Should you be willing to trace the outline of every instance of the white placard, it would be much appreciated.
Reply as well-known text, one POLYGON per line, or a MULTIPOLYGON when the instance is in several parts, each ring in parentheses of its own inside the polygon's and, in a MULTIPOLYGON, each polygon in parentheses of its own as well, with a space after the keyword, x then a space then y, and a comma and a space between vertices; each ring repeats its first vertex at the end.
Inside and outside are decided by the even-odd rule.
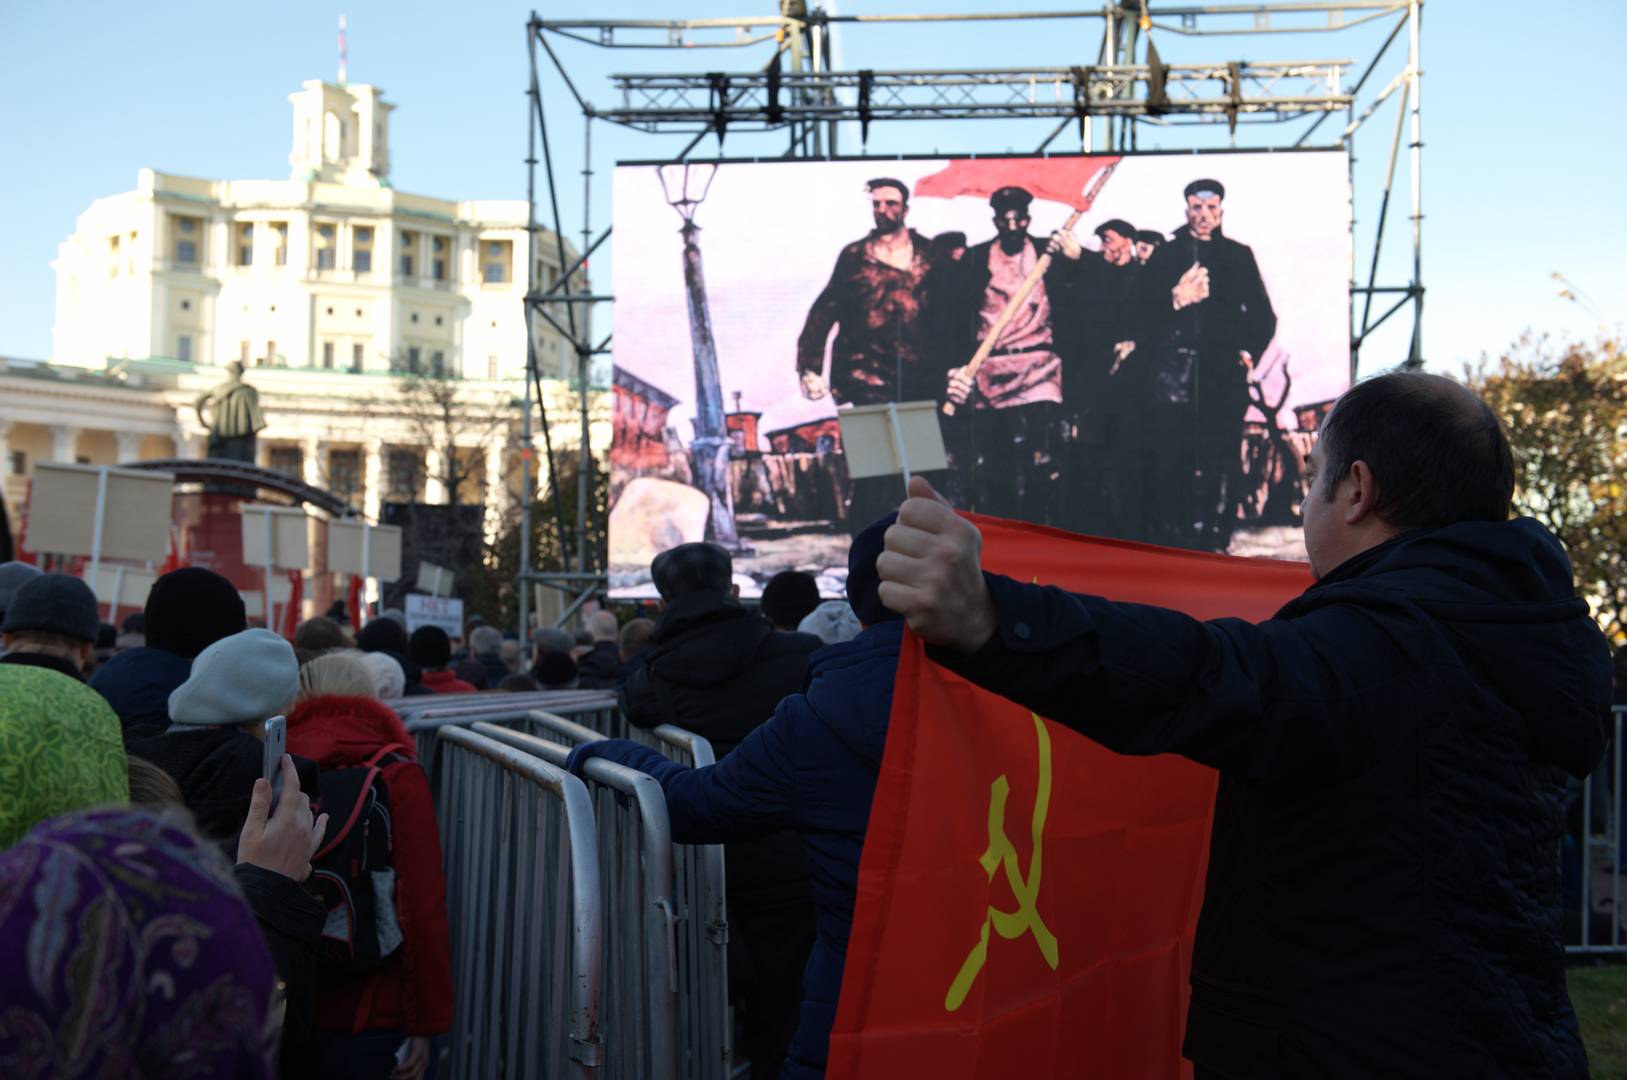
POLYGON ((148 594, 158 575, 143 568, 131 567, 120 564, 111 565, 104 562, 99 567, 94 581, 88 566, 85 575, 86 583, 91 586, 99 602, 111 604, 114 608, 131 608, 139 610, 144 608, 148 594))
MULTIPOLYGON (((239 590, 245 605, 245 617, 265 619, 264 590, 239 590)), ((280 608, 286 605, 292 594, 292 585, 286 576, 280 575, 273 577, 271 586, 274 607, 280 608)))
POLYGON ((402 548, 402 529, 397 525, 365 525, 360 519, 331 520, 328 524, 328 568, 334 572, 362 575, 391 583, 399 579, 402 548), (364 532, 367 538, 369 558, 364 561, 362 548, 364 532))
POLYGON ((38 461, 32 477, 28 513, 28 546, 35 551, 159 563, 168 556, 174 475, 169 473, 38 461), (98 495, 104 472, 106 479, 99 552, 96 547, 98 495))
POLYGON ((302 508, 259 504, 244 504, 242 508, 243 561, 245 565, 258 568, 269 565, 286 569, 306 569, 310 560, 307 516, 302 508), (266 547, 268 530, 271 544, 269 556, 266 547))
POLYGON ((425 562, 419 562, 416 589, 434 596, 446 596, 452 592, 455 582, 455 575, 452 570, 425 562))
POLYGON ((947 469, 948 464, 935 401, 918 401, 904 403, 861 406, 841 410, 838 415, 849 476, 856 479, 947 469))
POLYGON ((464 601, 459 598, 436 597, 415 593, 408 593, 405 599, 405 611, 408 633, 414 632, 422 626, 433 625, 441 628, 452 638, 463 638, 464 601))

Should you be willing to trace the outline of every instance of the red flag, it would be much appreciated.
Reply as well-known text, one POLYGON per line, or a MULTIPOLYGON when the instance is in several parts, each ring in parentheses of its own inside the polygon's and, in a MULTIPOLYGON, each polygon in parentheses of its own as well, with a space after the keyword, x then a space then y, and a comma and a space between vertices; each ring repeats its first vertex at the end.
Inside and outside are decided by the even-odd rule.
POLYGON ((364 582, 362 576, 352 574, 349 579, 347 594, 346 608, 351 628, 353 633, 360 630, 362 626, 362 593, 364 582))
MULTIPOLYGON (((1017 1075, 1173 1079, 1191 1076, 1179 1053, 1186 1012, 1191 942, 1201 897, 1216 773, 1180 757, 1126 758, 972 685, 927 660, 919 642, 908 636, 899 669, 890 729, 863 852, 853 928, 830 1050, 828 1076, 845 1080, 911 1075, 983 1080, 1017 1075)), ((985 536, 984 565, 994 572, 1118 599, 1177 608, 1202 619, 1232 615, 1262 621, 1312 581, 1304 564, 1242 559, 1080 537, 1029 525, 974 517, 985 536)))
POLYGON ((1036 198, 1058 202, 1076 208, 1086 205, 1084 194, 1100 170, 1119 163, 1118 155, 1038 159, 1028 158, 982 158, 953 160, 941 171, 922 178, 915 184, 914 197, 989 196, 1002 187, 1015 186, 1024 188, 1036 198))
POLYGON ((27 482, 25 494, 20 513, 19 530, 16 545, 15 557, 17 561, 39 566, 39 558, 37 554, 29 550, 27 546, 27 537, 30 505, 32 496, 32 477, 27 482))
POLYGON ((295 569, 288 571, 290 586, 290 596, 284 608, 281 635, 290 640, 294 638, 302 610, 303 590, 303 571, 295 569))

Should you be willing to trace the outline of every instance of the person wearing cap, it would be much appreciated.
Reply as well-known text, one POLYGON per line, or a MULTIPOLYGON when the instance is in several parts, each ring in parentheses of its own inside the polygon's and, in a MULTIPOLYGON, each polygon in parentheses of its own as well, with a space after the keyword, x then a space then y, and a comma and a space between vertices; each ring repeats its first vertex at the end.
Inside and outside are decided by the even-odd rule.
POLYGON ((960 432, 954 436, 957 464, 974 508, 993 515, 1047 523, 1055 516, 1061 442, 1064 358, 1074 355, 1079 345, 1083 247, 1073 233, 1059 230, 1048 239, 1029 235, 1031 192, 1010 185, 994 192, 990 200, 996 237, 971 247, 939 276, 934 302, 942 355, 952 366, 937 391, 960 410, 960 432), (1049 267, 974 374, 966 366, 1028 276, 1046 253, 1053 256, 1049 267))
POLYGON ((99 667, 88 683, 110 703, 127 733, 139 728, 154 728, 149 734, 159 734, 169 726, 168 704, 171 693, 189 677, 193 659, 211 644, 248 628, 243 601, 235 586, 222 575, 200 567, 186 567, 161 576, 150 589, 141 620, 145 644, 120 651, 99 667))
POLYGON ((450 668, 452 649, 450 636, 441 627, 422 625, 409 636, 409 658, 422 669, 422 684, 434 693, 475 693, 480 688, 460 678, 450 668))
MULTIPOLYGON (((853 640, 819 649, 811 658, 804 689, 781 700, 770 717, 714 765, 695 769, 675 764, 656 751, 625 739, 583 743, 573 751, 567 765, 580 776, 588 760, 601 757, 648 773, 663 786, 674 840, 683 843, 723 843, 728 845, 790 829, 800 834, 812 873, 817 922, 816 939, 804 970, 800 1020, 781 1073, 772 1061, 761 1074, 753 1056, 753 1074, 807 1080, 823 1076, 852 921, 862 848, 888 728, 904 623, 880 603, 876 560, 883 549, 885 532, 898 515, 891 514, 863 529, 850 548, 847 605, 864 630, 853 640)), ((739 917, 730 900, 731 926, 739 917)))
POLYGON ((1226 551, 1234 529, 1241 488, 1241 449, 1251 373, 1276 333, 1276 317, 1252 249, 1224 234, 1223 225, 1225 188, 1219 180, 1206 178, 1193 181, 1184 190, 1187 222, 1149 258, 1137 281, 1135 307, 1139 361, 1149 382, 1145 427, 1151 439, 1146 487, 1149 497, 1148 520, 1156 542, 1205 550, 1226 551))
MULTIPOLYGON (((770 717, 781 700, 803 688, 810 655, 823 645, 815 636, 775 630, 732 598, 732 560, 720 546, 691 542, 665 551, 652 562, 652 579, 666 605, 650 637, 646 652, 621 689, 619 701, 630 723, 646 730, 668 722, 708 738, 718 758, 724 756, 770 717)), ((731 969, 743 958, 754 979, 740 985, 748 1051, 761 1075, 775 1076, 795 1025, 799 981, 814 935, 813 901, 803 845, 794 834, 765 830, 752 839, 725 846, 726 901, 731 925, 731 969)))
POLYGON ((548 690, 571 689, 577 687, 578 667, 571 653, 575 647, 575 635, 559 626, 537 627, 533 632, 533 662, 530 674, 541 689, 548 690))
POLYGON ((34 575, 24 582, 12 598, 0 627, 5 651, 0 663, 46 668, 83 683, 86 670, 94 664, 96 642, 101 626, 97 601, 89 586, 78 578, 55 573, 34 575))
MULTIPOLYGON (((932 355, 928 307, 929 279, 944 256, 926 237, 908 227, 910 189, 906 183, 893 177, 876 177, 865 184, 873 225, 869 233, 841 248, 828 283, 811 305, 797 343, 796 367, 802 395, 811 401, 831 396, 837 405, 867 405, 935 398, 940 391, 943 367, 932 355)), ((854 528, 896 502, 897 481, 889 476, 852 479, 842 512, 854 528)))
POLYGON ((356 647, 365 653, 383 653, 396 662, 402 671, 403 688, 400 696, 425 696, 435 692, 422 685, 422 669, 409 658, 410 638, 405 628, 404 616, 399 621, 388 611, 366 623, 356 637, 356 647))
POLYGON ((759 606, 763 614, 777 630, 796 631, 802 620, 820 604, 818 584, 813 575, 803 571, 785 570, 775 574, 763 588, 759 606))
POLYGON ((3 623, 5 613, 18 588, 29 580, 40 575, 41 571, 31 564, 15 561, 0 562, 0 623, 3 623))
POLYGON ((1144 229, 1136 231, 1134 239, 1135 254, 1138 263, 1144 265, 1148 262, 1155 250, 1165 242, 1165 235, 1155 230, 1144 229))

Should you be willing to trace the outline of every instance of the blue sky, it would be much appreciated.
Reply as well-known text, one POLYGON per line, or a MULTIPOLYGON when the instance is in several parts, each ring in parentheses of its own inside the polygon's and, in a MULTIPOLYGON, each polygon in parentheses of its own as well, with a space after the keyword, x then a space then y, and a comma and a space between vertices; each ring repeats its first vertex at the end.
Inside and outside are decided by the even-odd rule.
MULTIPOLYGON (((1430 0, 1424 21, 1426 357, 1440 370, 1503 348, 1528 328, 1558 337, 1589 337, 1627 322, 1627 223, 1617 192, 1627 174, 1627 141, 1620 137, 1616 72, 1627 55, 1627 5, 1617 0, 1573 0, 1541 18, 1520 0, 1430 0), (1574 282, 1590 306, 1560 299, 1554 271, 1574 282)), ((131 189, 141 167, 204 177, 285 177, 291 120, 286 96, 306 78, 334 78, 337 6, 293 0, 276 6, 167 2, 7 4, 0 13, 0 166, 0 204, 11 208, 0 234, 0 356, 49 357, 55 282, 49 262, 93 199, 131 189)), ((524 198, 526 64, 523 5, 470 2, 459 5, 348 0, 350 79, 382 86, 393 103, 392 180, 401 189, 452 198, 524 198)), ((1078 64, 1093 60, 1100 30, 1087 22, 924 28, 870 26, 842 32, 845 68, 940 68, 1078 64)), ((1341 35, 1292 34, 1193 41, 1154 33, 1165 60, 1369 58, 1382 30, 1364 28, 1341 35)), ((610 71, 740 70, 763 63, 759 50, 607 51, 568 43, 559 47, 585 97, 611 104, 610 71)), ((1049 131, 1049 122, 876 125, 871 153, 1029 150, 1049 131)), ((546 80, 566 229, 574 235, 581 224, 581 121, 561 84, 546 80)), ((573 0, 546 7, 549 17, 732 16, 775 12, 772 0, 588 3, 573 0)), ((595 125, 594 225, 607 224, 610 162, 669 155, 681 142, 595 125)), ((1393 112, 1384 110, 1358 139, 1358 265, 1365 268, 1393 112)), ((997 3, 843 0, 842 13, 995 9, 997 3)), ((1408 329, 1399 318, 1363 351, 1364 372, 1403 357, 1408 329)), ((724 149, 731 154, 777 154, 785 142, 733 135, 724 149)), ((1384 241, 1390 280, 1404 280, 1405 234, 1393 231, 1384 241)), ((1218 144, 1224 127, 1195 137, 1188 130, 1161 140, 1164 147, 1218 144)))

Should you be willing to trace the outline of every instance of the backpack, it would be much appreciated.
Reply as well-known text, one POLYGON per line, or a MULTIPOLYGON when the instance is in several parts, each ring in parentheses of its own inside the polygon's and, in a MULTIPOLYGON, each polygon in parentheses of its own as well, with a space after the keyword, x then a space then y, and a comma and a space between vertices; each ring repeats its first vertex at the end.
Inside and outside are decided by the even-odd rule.
POLYGON ((328 913, 318 946, 318 968, 322 978, 349 979, 366 975, 383 965, 399 948, 403 939, 395 902, 396 875, 392 865, 392 827, 388 790, 380 775, 384 764, 406 759, 394 752, 404 749, 399 743, 380 748, 362 766, 320 772, 321 809, 330 815, 323 843, 313 857, 309 887, 328 913))

